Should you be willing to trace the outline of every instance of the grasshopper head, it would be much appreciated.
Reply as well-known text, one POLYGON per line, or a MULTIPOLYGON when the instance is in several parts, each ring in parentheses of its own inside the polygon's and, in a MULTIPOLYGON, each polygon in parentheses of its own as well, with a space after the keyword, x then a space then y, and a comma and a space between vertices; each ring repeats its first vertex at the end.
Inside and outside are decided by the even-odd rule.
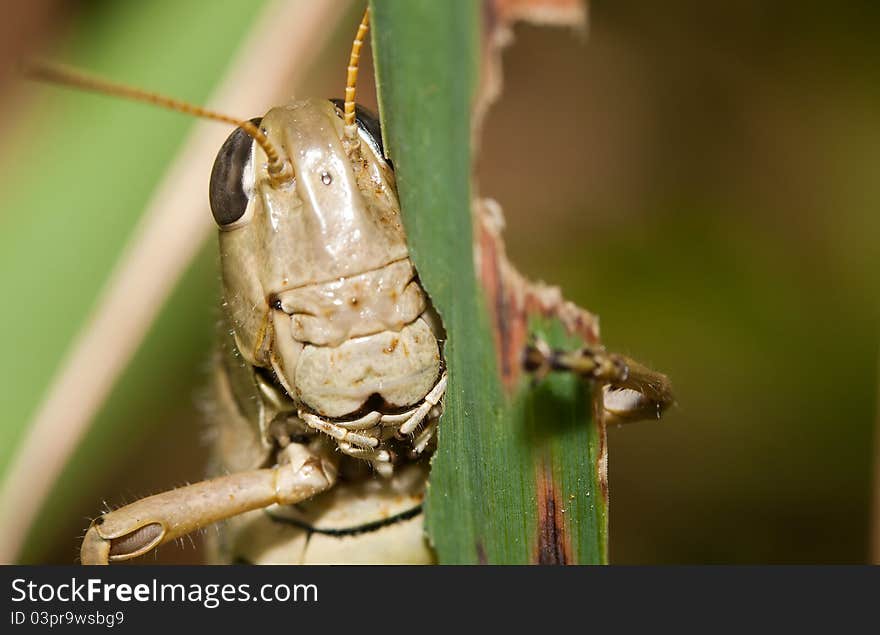
POLYGON ((279 182, 269 171, 269 161, 259 144, 240 129, 232 133, 218 154, 210 184, 212 211, 220 229, 220 248, 226 310, 240 350, 250 363, 267 366, 272 339, 267 318, 279 293, 305 286, 346 278, 378 269, 408 256, 392 169, 383 156, 376 126, 364 110, 359 112, 357 145, 349 144, 339 109, 331 101, 310 99, 271 109, 257 124, 291 168, 290 177, 279 182))

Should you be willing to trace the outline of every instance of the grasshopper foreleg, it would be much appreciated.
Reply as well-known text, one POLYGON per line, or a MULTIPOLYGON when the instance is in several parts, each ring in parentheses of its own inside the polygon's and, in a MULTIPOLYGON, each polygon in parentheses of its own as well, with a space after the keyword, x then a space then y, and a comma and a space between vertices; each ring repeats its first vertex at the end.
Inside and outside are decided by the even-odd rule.
POLYGON ((318 452, 300 445, 291 445, 284 450, 290 462, 271 468, 236 473, 200 482, 145 498, 101 516, 91 523, 81 547, 81 564, 107 564, 111 561, 122 561, 142 555, 163 544, 212 523, 275 504, 285 505, 298 503, 332 487, 336 480, 336 466, 330 453, 318 452))
POLYGON ((608 352, 598 346, 586 346, 574 351, 553 349, 541 339, 535 338, 525 348, 523 355, 523 367, 534 375, 538 381, 552 371, 572 372, 580 376, 603 384, 606 423, 620 423, 658 417, 664 410, 674 403, 670 382, 667 377, 625 356, 608 352))

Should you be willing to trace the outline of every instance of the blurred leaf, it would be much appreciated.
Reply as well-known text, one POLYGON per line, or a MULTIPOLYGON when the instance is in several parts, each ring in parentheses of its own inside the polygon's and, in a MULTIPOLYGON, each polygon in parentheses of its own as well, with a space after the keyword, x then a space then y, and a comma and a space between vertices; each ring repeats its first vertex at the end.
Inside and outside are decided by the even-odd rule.
MULTIPOLYGON (((80 330, 139 215, 193 120, 136 104, 47 86, 34 88, 34 106, 7 141, 3 157, 2 186, 4 193, 0 218, 0 277, 8 305, 17 308, 0 316, 0 328, 12 334, 1 363, 3 424, 0 428, 0 473, 6 473, 9 462, 74 335, 80 330)), ((75 65, 140 86, 149 87, 198 103, 205 101, 263 4, 230 0, 207 4, 159 0, 148 3, 101 3, 84 6, 63 53, 54 55, 75 65)), ((171 347, 134 390, 153 399, 161 393, 171 347)), ((204 297, 191 296, 190 302, 202 302, 204 297)), ((115 423, 125 430, 123 417, 115 423)), ((50 514, 44 527, 54 524, 50 514)))

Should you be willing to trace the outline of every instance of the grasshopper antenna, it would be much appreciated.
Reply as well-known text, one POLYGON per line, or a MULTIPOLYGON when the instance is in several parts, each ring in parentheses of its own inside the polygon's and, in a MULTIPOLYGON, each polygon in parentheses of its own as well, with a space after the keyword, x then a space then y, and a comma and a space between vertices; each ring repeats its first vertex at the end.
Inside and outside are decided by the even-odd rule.
POLYGON ((151 104, 167 109, 197 117, 218 121, 240 127, 260 145, 268 158, 268 170, 270 177, 274 183, 286 182, 292 175, 292 169, 289 162, 283 160, 275 147, 261 129, 249 121, 239 119, 179 100, 159 94, 114 82, 61 65, 39 61, 23 63, 22 72, 29 78, 151 104))
POLYGON ((355 99, 360 53, 369 25, 369 9, 366 9, 353 42, 347 72, 344 107, 344 133, 352 148, 356 148, 359 143, 356 120, 356 103, 355 99))

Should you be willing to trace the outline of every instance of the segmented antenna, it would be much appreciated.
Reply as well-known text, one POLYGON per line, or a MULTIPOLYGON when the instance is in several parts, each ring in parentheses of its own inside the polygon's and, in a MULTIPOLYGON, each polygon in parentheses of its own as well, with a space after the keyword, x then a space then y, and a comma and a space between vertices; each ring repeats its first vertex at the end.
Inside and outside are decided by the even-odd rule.
POLYGON ((266 154, 269 163, 268 170, 273 180, 284 180, 290 176, 291 169, 288 163, 282 160, 277 150, 260 128, 249 121, 239 119, 162 95, 111 81, 76 70, 62 65, 39 61, 26 63, 22 69, 25 75, 31 78, 124 98, 135 101, 148 103, 164 108, 201 118, 219 121, 240 127, 259 144, 266 154))
POLYGON ((345 92, 344 110, 345 136, 353 146, 357 146, 359 141, 356 122, 356 103, 355 99, 360 53, 369 25, 369 9, 366 9, 352 45, 349 63, 347 70, 347 78, 345 92))

